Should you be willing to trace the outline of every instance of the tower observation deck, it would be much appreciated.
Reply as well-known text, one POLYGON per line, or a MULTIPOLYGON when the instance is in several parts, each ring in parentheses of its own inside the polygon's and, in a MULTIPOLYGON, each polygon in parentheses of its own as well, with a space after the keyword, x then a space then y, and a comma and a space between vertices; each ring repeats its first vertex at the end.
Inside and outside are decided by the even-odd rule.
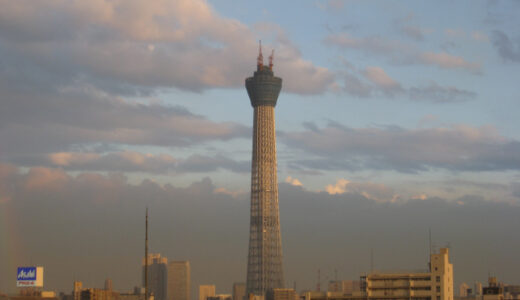
POLYGON ((260 51, 256 70, 253 77, 249 77, 245 81, 246 88, 254 111, 251 187, 250 232, 247 273, 246 294, 264 295, 273 288, 284 288, 284 280, 282 262, 282 252, 279 215, 277 171, 275 122, 274 110, 282 84, 282 79, 274 76, 272 69, 273 53, 269 58, 269 66, 263 65, 263 58, 260 46, 260 51))

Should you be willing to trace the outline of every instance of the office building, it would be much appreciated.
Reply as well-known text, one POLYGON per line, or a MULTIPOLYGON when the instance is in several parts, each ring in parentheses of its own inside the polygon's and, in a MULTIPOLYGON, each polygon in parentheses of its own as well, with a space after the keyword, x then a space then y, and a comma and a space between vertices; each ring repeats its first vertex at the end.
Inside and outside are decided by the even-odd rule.
POLYGON ((208 297, 212 297, 216 295, 216 289, 215 285, 200 285, 199 288, 199 300, 207 300, 208 297))
MULTIPOLYGON (((148 279, 149 293, 154 296, 154 300, 168 300, 167 296, 168 270, 168 259, 165 257, 163 257, 159 254, 148 254, 148 279)), ((144 287, 145 284, 145 274, 144 270, 145 266, 145 262, 143 258, 142 279, 142 283, 144 287)))
POLYGON ((189 261, 171 261, 168 265, 168 300, 190 300, 190 291, 191 285, 190 272, 190 265, 189 261))
POLYGON ((246 295, 246 284, 244 283, 234 283, 233 286, 233 293, 232 291, 233 300, 245 300, 244 298, 246 295))
POLYGON ((298 299, 298 295, 294 289, 284 289, 286 288, 280 289, 276 288, 271 290, 266 293, 266 300, 296 300, 298 299))

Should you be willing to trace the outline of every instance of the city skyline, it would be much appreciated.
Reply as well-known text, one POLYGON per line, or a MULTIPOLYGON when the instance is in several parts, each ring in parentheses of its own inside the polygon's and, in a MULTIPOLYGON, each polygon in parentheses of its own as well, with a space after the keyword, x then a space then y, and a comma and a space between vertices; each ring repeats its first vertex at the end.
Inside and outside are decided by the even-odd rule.
POLYGON ((449 245, 453 260, 455 286, 475 281, 486 282, 488 271, 505 282, 514 282, 520 261, 514 249, 520 248, 515 232, 520 226, 520 134, 518 75, 520 71, 520 1, 444 1, 310 0, 297 3, 270 1, 237 3, 229 0, 161 0, 151 3, 141 0, 50 1, 0 0, 0 235, 0 292, 14 292, 16 266, 38 265, 45 266, 46 288, 69 291, 74 278, 89 287, 102 286, 104 278, 112 278, 114 289, 127 290, 141 283, 142 218, 146 205, 150 208, 150 253, 160 253, 172 260, 191 261, 192 286, 209 282, 229 290, 233 282, 245 282, 247 265, 252 131, 251 108, 243 85, 262 41, 266 54, 275 48, 276 76, 284 78, 283 99, 276 107, 276 125, 280 214, 282 222, 285 286, 301 289, 316 287, 316 273, 319 268, 325 281, 337 270, 341 278, 354 280, 371 268, 370 252, 377 269, 422 268, 428 255, 428 230, 437 248, 449 245))

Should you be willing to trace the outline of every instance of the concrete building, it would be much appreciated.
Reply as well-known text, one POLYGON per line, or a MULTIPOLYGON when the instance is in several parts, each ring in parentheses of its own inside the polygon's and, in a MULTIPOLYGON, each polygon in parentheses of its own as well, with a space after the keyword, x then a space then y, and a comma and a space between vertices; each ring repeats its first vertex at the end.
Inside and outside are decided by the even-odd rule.
POLYGON ((344 295, 352 295, 357 292, 360 292, 361 282, 358 280, 341 280, 339 281, 330 281, 328 285, 328 292, 338 292, 344 295))
POLYGON ((190 265, 189 261, 171 261, 168 265, 168 300, 191 300, 190 290, 191 288, 191 272, 190 265))
POLYGON ((233 300, 245 300, 244 298, 246 295, 246 284, 244 283, 234 283, 233 286, 232 297, 233 295, 233 300))
POLYGON ((207 297, 207 300, 232 300, 232 295, 230 294, 218 294, 216 295, 207 297))
POLYGON ((459 297, 467 297, 471 295, 471 293, 468 293, 469 288, 470 289, 468 284, 464 283, 462 283, 459 287, 459 297))
POLYGON ((474 292, 475 296, 480 297, 478 296, 482 296, 483 290, 482 283, 478 282, 475 282, 474 287, 474 292))
POLYGON ((294 289, 274 289, 272 290, 267 292, 266 296, 266 300, 296 300, 300 297, 299 296, 294 289))
MULTIPOLYGON (((168 300, 167 296, 168 290, 167 286, 168 280, 168 259, 165 257, 163 257, 159 254, 148 254, 148 279, 149 293, 153 295, 155 300, 168 300)), ((145 261, 143 258, 142 265, 142 281, 143 287, 145 284, 145 261)))
POLYGON ((441 248, 439 253, 432 254, 430 258, 430 270, 425 272, 395 273, 383 273, 375 272, 361 277, 361 291, 352 293, 352 295, 347 295, 337 292, 310 292, 304 293, 302 298, 306 300, 454 300, 453 293, 453 267, 449 260, 449 250, 446 248, 441 248))
POLYGON ((216 289, 215 285, 200 285, 199 288, 199 300, 207 300, 208 297, 214 297, 216 294, 216 289))
POLYGON ((276 151, 275 120, 274 110, 282 85, 282 79, 274 76, 272 69, 272 55, 269 57, 269 66, 264 66, 262 53, 260 48, 256 70, 253 77, 249 77, 245 81, 246 88, 252 105, 254 109, 251 181, 250 232, 248 256, 246 294, 264 295, 269 290, 284 287, 284 280, 282 264, 282 251, 279 216, 277 168, 276 151))
POLYGON ((437 300, 453 300, 453 267, 449 260, 449 252, 448 248, 441 248, 439 253, 430 255, 430 271, 422 273, 372 273, 366 276, 364 285, 366 294, 369 299, 389 298, 396 299, 437 300))
POLYGON ((83 289, 83 285, 81 281, 74 281, 73 284, 73 290, 72 295, 73 293, 73 299, 76 300, 81 300, 81 292, 83 289))

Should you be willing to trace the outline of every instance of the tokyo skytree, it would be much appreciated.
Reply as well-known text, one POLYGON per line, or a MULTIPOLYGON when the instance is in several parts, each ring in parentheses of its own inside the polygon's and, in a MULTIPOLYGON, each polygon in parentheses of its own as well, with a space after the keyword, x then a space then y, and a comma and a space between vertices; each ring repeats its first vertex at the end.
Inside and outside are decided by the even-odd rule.
POLYGON ((284 280, 282 262, 282 250, 279 216, 277 170, 275 122, 274 110, 282 84, 282 79, 273 75, 273 53, 269 58, 269 66, 264 66, 262 51, 260 46, 257 67, 253 77, 249 77, 245 81, 246 88, 252 105, 254 109, 251 188, 250 227, 246 294, 264 295, 273 288, 284 288, 284 280))

